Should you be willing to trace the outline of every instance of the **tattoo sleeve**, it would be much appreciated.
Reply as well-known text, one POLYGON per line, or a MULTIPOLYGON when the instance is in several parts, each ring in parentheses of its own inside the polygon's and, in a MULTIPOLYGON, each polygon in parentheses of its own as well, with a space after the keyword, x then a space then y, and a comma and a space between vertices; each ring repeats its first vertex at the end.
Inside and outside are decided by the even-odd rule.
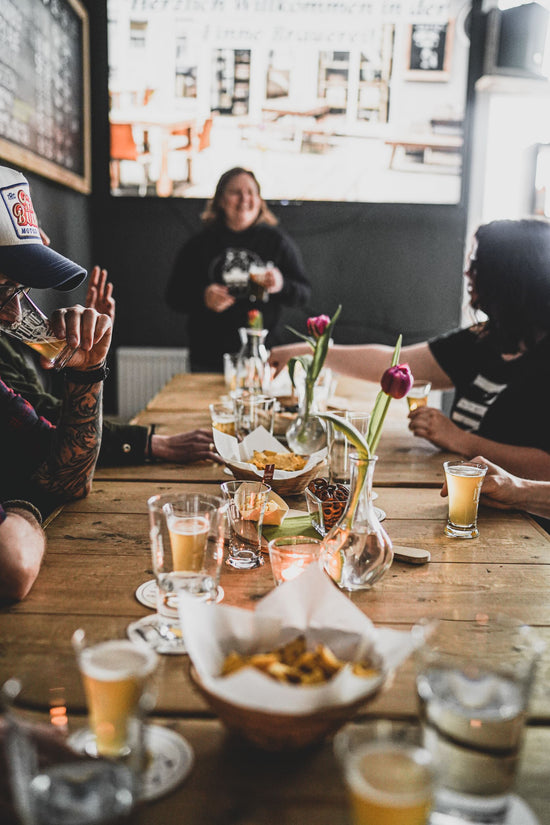
POLYGON ((102 382, 89 385, 75 384, 67 380, 62 407, 49 456, 34 473, 33 480, 43 489, 64 501, 84 497, 90 490, 94 471, 101 443, 102 417, 102 382))

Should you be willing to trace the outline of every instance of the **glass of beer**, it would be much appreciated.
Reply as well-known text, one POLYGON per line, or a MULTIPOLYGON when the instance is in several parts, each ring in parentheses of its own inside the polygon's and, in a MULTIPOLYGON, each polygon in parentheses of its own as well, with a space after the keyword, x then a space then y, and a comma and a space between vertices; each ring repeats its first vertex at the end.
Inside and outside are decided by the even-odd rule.
POLYGON ((14 314, 13 319, 7 320, 0 319, 0 329, 10 336, 26 344, 48 361, 57 370, 63 369, 77 349, 68 346, 66 340, 57 338, 53 333, 50 322, 41 310, 25 292, 19 296, 19 308, 14 314))
POLYGON ((72 640, 77 659, 87 701, 91 737, 84 749, 91 755, 117 759, 138 752, 142 757, 142 722, 144 715, 153 708, 156 696, 153 677, 158 661, 157 655, 147 644, 139 644, 126 639, 109 639, 93 640, 88 637, 83 629, 78 629, 73 635, 72 640))
POLYGON ((233 404, 224 402, 217 402, 209 405, 212 427, 223 433, 233 436, 236 434, 235 427, 235 414, 233 404))
POLYGON ((444 462, 444 466, 448 491, 448 519, 444 534, 450 537, 471 539, 479 535, 477 524, 478 507, 483 479, 487 471, 487 466, 469 461, 456 460, 444 462))
POLYGON ((431 382, 419 379, 414 381, 413 387, 409 391, 406 397, 409 409, 411 412, 420 407, 427 406, 428 402, 429 393, 431 389, 431 382))
POLYGON ((163 652, 169 647, 182 653, 184 648, 178 611, 178 592, 185 591, 208 603, 217 599, 224 544, 226 503, 219 497, 196 493, 169 493, 151 497, 148 501, 150 524, 150 537, 153 568, 158 588, 157 601, 158 631, 165 641, 163 652))
POLYGON ((249 267, 250 289, 250 300, 254 301, 263 302, 267 300, 268 296, 265 286, 266 266, 260 265, 252 262, 249 267))
POLYGON ((347 725, 336 737, 334 744, 335 752, 342 764, 348 795, 353 825, 427 825, 432 805, 434 782, 433 762, 429 751, 420 745, 421 733, 417 726, 381 720, 377 722, 347 725))

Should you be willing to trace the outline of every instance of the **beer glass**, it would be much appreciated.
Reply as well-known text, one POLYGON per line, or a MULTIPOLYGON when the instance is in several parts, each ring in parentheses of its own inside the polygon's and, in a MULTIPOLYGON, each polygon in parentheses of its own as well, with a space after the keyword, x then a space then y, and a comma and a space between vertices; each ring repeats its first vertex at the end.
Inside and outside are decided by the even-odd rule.
MULTIPOLYGON (((174 652, 183 645, 178 609, 178 592, 185 591, 204 601, 215 601, 217 597, 224 545, 226 504, 220 497, 197 493, 170 493, 151 497, 148 501, 150 521, 150 537, 153 568, 158 588, 157 603, 158 631, 168 645, 174 647, 174 652)), ((167 647, 163 644, 162 652, 168 652, 167 647)))
POLYGON ((5 320, 0 318, 0 329, 10 336, 26 344, 50 362, 56 370, 62 369, 68 362, 76 350, 68 345, 66 340, 57 338, 53 333, 50 322, 44 314, 26 293, 22 293, 19 297, 19 311, 14 314, 14 320, 5 320))
POLYGON ((427 825, 432 804, 434 785, 434 772, 432 756, 421 744, 421 733, 417 726, 381 720, 368 723, 352 723, 343 728, 335 737, 334 746, 335 754, 341 763, 348 792, 352 825, 427 825))
POLYGON ((134 642, 127 639, 95 639, 88 637, 82 628, 73 633, 72 642, 76 655, 87 702, 91 735, 83 748, 91 756, 103 756, 113 759, 132 756, 141 760, 143 756, 143 716, 153 708, 156 697, 153 675, 158 664, 158 656, 148 645, 134 642))
POLYGON ((426 406, 428 403, 428 398, 431 387, 431 382, 418 379, 414 381, 413 387, 409 391, 406 397, 409 409, 411 412, 422 406, 426 406))
POLYGON ((233 404, 228 402, 217 402, 209 405, 212 427, 231 436, 235 436, 235 414, 233 404))
MULTIPOLYGON (((341 483, 349 485, 351 472, 349 459, 350 449, 354 450, 346 436, 329 421, 327 425, 327 439, 329 474, 330 484, 341 483)), ((362 435, 367 436, 371 413, 351 411, 337 410, 332 413, 352 424, 362 435)))
POLYGON ((487 466, 469 461, 456 460, 444 462, 444 466, 448 491, 448 519, 444 534, 450 537, 472 539, 479 535, 477 524, 478 507, 483 479, 487 471, 487 466))
POLYGON ((275 398, 267 395, 258 395, 251 393, 244 393, 239 396, 234 398, 235 420, 235 424, 236 434, 239 440, 242 440, 259 426, 263 426, 271 435, 273 433, 275 402, 275 398))

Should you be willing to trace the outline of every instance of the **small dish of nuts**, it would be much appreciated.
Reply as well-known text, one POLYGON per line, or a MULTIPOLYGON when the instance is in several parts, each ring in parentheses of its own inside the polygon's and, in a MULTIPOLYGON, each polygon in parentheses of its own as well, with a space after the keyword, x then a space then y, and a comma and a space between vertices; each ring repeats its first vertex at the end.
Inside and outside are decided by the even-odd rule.
POLYGON ((323 537, 339 521, 345 509, 349 494, 348 486, 340 483, 332 484, 325 478, 314 478, 308 484, 305 490, 306 501, 313 527, 323 537))

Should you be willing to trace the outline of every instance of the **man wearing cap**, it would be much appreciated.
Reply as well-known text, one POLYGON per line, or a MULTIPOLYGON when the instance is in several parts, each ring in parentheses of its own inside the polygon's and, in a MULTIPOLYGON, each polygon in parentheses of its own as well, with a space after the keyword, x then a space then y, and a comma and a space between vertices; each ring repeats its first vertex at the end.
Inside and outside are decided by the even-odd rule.
MULTIPOLYGON (((112 325, 108 316, 98 313, 95 309, 78 306, 54 312, 51 321, 54 334, 76 350, 63 374, 65 381, 62 411, 57 426, 40 417, 29 403, 17 395, 0 380, 0 455, 0 555, 0 597, 22 598, 29 590, 37 575, 44 550, 44 538, 39 524, 40 512, 48 512, 59 503, 85 496, 90 490, 101 439, 101 409, 102 383, 107 373, 105 361, 111 341, 112 325)), ((0 318, 12 322, 17 320, 20 310, 20 295, 28 288, 53 288, 65 290, 78 286, 86 276, 86 270, 42 244, 26 178, 14 170, 0 166, 0 318)))

